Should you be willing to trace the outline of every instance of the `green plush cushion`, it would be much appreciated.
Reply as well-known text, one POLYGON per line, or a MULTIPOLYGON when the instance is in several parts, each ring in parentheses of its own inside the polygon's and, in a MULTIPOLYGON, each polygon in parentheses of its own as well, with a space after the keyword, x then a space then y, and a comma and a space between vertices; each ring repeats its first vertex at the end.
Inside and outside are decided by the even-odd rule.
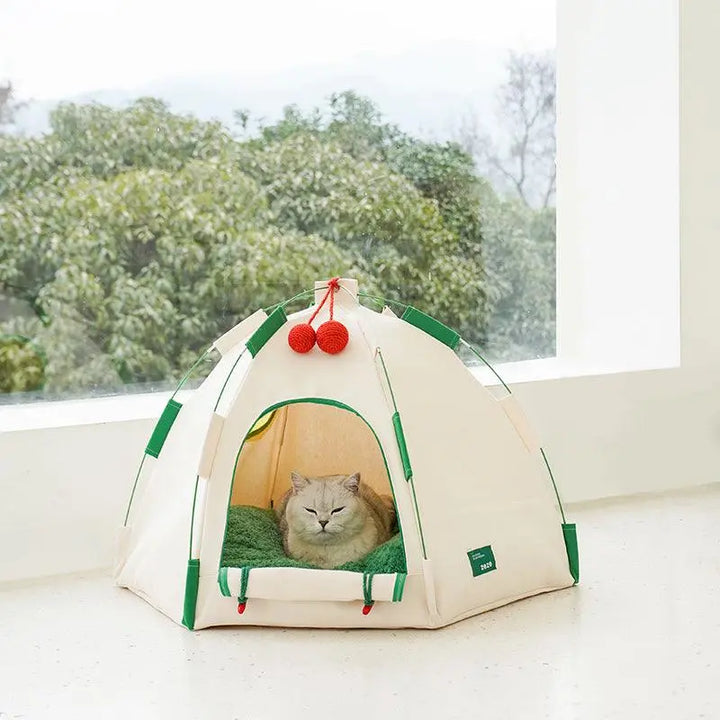
MULTIPOLYGON (((223 567, 288 567, 311 568, 316 567, 293 559, 284 554, 281 534, 274 511, 250 506, 233 506, 229 509, 226 535, 221 563, 223 567)), ((343 564, 335 569, 377 574, 382 573, 406 573, 405 555, 401 535, 398 533, 389 540, 376 548, 359 560, 343 564)))

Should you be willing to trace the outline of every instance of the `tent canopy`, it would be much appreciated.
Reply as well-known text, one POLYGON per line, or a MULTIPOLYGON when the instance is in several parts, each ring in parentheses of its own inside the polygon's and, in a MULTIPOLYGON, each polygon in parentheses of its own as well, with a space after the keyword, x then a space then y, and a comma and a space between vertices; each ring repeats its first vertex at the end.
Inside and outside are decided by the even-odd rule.
MULTIPOLYGON (((398 316, 385 308, 381 313, 360 304, 356 282, 342 279, 335 297, 335 317, 348 328, 349 344, 339 355, 329 355, 316 348, 302 355, 288 347, 289 328, 312 317, 315 305, 287 317, 282 304, 268 313, 259 311, 217 340, 213 346, 223 357, 183 406, 173 398, 160 420, 138 472, 119 548, 116 582, 137 592, 172 618, 192 628, 229 624, 250 624, 351 627, 437 627, 530 595, 571 586, 577 579, 577 553, 573 526, 566 523, 537 441, 511 392, 495 398, 465 366, 455 351, 463 342, 456 332, 411 307, 398 316), (238 504, 267 507, 287 489, 291 469, 314 475, 358 472, 379 492, 391 491, 402 530, 408 572, 364 577, 362 573, 294 568, 226 568, 220 564, 229 505, 238 504), (374 600, 373 612, 363 616, 358 609, 374 600), (246 612, 237 613, 238 598, 246 600, 246 612)), ((317 285, 315 304, 324 294, 326 282, 317 285)))

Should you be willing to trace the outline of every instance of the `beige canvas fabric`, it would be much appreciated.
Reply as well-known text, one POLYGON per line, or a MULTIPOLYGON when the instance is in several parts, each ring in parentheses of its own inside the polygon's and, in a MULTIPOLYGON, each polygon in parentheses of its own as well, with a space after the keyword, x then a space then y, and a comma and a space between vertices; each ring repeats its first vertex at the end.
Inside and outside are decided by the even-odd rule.
POLYGON ((267 507, 277 502, 290 487, 290 475, 293 470, 312 477, 360 472, 362 480, 380 494, 391 495, 391 488, 380 448, 371 429, 361 418, 346 410, 335 407, 313 403, 297 403, 276 410, 269 426, 257 437, 246 441, 239 456, 233 484, 231 504, 267 507))
POLYGON ((343 280, 336 296, 336 318, 347 326, 351 340, 343 352, 332 357, 316 349, 302 356, 289 349, 286 336, 293 324, 308 320, 313 308, 292 315, 253 358, 244 344, 263 316, 258 316, 247 333, 232 332, 224 335, 222 360, 182 408, 157 459, 147 458, 120 542, 116 582, 135 591, 179 623, 183 619, 189 558, 200 562, 194 628, 240 624, 333 627, 437 627, 527 596, 572 585, 560 514, 533 433, 515 400, 495 400, 448 346, 391 313, 378 313, 357 303, 355 282, 343 280), (378 574, 373 581, 374 608, 364 616, 362 574, 289 568, 258 568, 248 574, 246 613, 236 612, 242 573, 233 568, 224 573, 230 597, 224 596, 218 580, 228 502, 267 506, 287 489, 290 469, 312 474, 359 471, 381 493, 389 478, 402 528, 407 561, 407 578, 378 574), (407 481, 393 423, 394 405, 390 389, 402 420, 413 477, 407 481), (497 568, 475 576, 468 553, 490 546, 497 568), (248 432, 266 411, 280 406, 269 428, 239 451, 248 432), (349 408, 360 417, 339 407, 307 404, 318 398, 349 408), (383 356, 391 386, 378 359, 383 356))

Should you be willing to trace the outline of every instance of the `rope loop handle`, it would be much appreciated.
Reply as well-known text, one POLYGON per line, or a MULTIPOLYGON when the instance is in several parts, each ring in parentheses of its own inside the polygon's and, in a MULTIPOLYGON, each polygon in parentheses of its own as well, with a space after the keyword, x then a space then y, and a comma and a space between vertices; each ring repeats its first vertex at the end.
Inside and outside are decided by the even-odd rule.
POLYGON ((311 326, 313 322, 329 297, 330 297, 330 319, 333 320, 334 306, 334 295, 340 287, 339 282, 339 277, 335 277, 329 281, 325 294, 312 315, 308 321, 311 326))

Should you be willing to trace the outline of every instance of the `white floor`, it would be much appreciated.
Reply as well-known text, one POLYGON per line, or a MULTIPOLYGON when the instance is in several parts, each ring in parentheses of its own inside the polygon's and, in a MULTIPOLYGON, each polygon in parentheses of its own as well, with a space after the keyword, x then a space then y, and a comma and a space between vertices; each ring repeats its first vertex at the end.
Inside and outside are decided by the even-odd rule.
POLYGON ((215 629, 194 633, 177 626, 129 592, 114 588, 106 576, 66 578, 0 589, 0 720, 46 718, 198 718, 256 720, 319 718, 354 720, 415 718, 505 720, 627 718, 631 720, 720 719, 720 487, 716 486, 679 494, 604 503, 574 510, 581 544, 582 584, 576 588, 527 600, 437 631, 334 631, 258 629, 215 629))

